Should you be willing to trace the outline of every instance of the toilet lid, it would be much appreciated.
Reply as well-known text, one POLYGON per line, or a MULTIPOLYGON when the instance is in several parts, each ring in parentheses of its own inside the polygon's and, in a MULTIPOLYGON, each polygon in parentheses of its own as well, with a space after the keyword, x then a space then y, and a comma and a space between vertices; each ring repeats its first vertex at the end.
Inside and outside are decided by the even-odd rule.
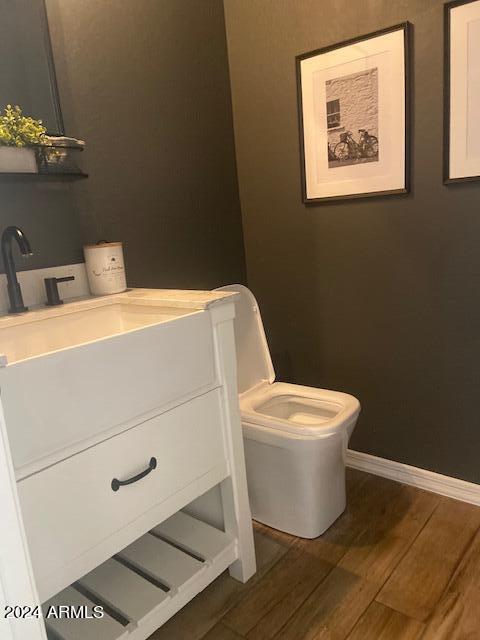
POLYGON ((236 292, 240 294, 235 300, 235 318, 234 322, 236 343, 238 392, 243 393, 262 382, 272 383, 275 379, 275 374, 261 316, 256 299, 248 288, 239 284, 234 284, 218 288, 217 291, 227 291, 236 292))

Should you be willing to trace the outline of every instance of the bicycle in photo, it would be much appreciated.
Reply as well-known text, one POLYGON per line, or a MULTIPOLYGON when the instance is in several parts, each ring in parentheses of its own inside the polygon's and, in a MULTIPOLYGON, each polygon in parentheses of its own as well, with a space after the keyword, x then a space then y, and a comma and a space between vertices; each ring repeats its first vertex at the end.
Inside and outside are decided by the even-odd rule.
POLYGON ((378 138, 368 133, 367 129, 358 129, 360 135, 359 142, 355 141, 350 130, 340 134, 340 141, 334 146, 334 153, 335 159, 339 161, 352 160, 366 158, 374 158, 378 156, 378 138))

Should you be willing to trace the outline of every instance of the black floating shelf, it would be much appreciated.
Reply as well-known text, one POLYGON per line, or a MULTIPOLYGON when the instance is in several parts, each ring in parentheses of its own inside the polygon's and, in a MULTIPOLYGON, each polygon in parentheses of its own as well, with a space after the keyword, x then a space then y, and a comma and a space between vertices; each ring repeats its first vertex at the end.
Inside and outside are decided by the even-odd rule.
POLYGON ((4 172, 0 172, 0 181, 71 181, 88 178, 88 174, 82 172, 68 173, 24 173, 4 172))

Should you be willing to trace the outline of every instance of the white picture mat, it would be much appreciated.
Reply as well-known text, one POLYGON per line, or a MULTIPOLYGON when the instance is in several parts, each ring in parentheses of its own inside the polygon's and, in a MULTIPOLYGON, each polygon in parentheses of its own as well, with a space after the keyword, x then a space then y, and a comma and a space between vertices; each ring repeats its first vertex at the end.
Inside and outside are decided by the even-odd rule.
POLYGON ((449 178, 460 178, 480 175, 480 1, 456 7, 450 10, 450 113, 449 178))
POLYGON ((300 62, 302 96, 306 194, 309 199, 405 189, 405 68, 404 29, 395 31, 305 59, 300 62), (373 68, 378 67, 378 91, 379 161, 375 162, 329 168, 327 151, 326 80, 373 68))

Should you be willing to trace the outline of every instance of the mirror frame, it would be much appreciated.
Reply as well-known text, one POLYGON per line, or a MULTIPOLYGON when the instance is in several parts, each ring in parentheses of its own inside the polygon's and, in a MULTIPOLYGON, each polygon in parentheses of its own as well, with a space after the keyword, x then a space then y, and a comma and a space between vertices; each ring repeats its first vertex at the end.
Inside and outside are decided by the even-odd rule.
POLYGON ((61 107, 56 73, 49 25, 46 4, 45 0, 42 0, 41 19, 43 28, 45 52, 47 61, 50 83, 50 90, 52 97, 52 102, 58 131, 47 131, 47 135, 52 135, 65 136, 65 130, 61 107))

